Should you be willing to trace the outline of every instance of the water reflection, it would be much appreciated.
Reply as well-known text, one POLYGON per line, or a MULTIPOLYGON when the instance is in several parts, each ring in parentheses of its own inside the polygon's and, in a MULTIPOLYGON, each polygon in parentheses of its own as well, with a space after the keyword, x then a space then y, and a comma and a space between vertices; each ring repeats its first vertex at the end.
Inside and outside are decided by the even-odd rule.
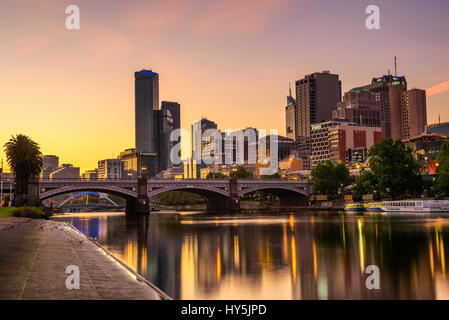
POLYGON ((354 216, 327 212, 301 213, 288 213, 271 216, 255 213, 237 216, 179 215, 155 214, 149 217, 127 217, 123 215, 88 214, 63 218, 91 237, 95 238, 109 250, 172 297, 180 299, 449 299, 449 280, 446 268, 445 242, 449 231, 447 218, 431 218, 391 217, 380 215, 354 216), (380 267, 380 290, 368 290, 365 285, 366 267, 373 264, 380 267))

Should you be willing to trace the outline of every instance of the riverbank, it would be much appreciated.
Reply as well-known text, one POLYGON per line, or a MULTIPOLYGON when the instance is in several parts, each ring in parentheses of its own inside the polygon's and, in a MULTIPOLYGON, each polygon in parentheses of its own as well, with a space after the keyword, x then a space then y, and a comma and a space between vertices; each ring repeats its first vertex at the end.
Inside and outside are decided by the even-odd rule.
POLYGON ((77 299, 116 299, 127 300, 131 299, 154 300, 165 299, 158 291, 140 277, 120 264, 96 244, 84 235, 65 223, 59 222, 22 218, 9 217, 0 219, 0 299, 28 299, 32 300, 77 299), (71 275, 65 272, 68 266, 75 266, 79 267, 80 283, 80 288, 69 290, 66 286, 66 280, 71 275))

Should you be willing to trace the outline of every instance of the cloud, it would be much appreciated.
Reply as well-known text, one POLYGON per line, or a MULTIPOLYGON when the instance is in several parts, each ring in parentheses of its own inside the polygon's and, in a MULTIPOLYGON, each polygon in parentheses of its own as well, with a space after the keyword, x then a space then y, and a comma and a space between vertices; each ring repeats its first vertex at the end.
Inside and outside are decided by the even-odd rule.
POLYGON ((287 0, 219 0, 215 1, 205 0, 193 0, 188 2, 184 0, 169 0, 150 4, 144 3, 140 5, 134 6, 125 13, 123 22, 127 25, 131 25, 137 28, 149 28, 149 30, 160 28, 165 28, 176 26, 188 31, 197 36, 208 36, 220 34, 229 35, 257 32, 269 24, 274 14, 287 0))
POLYGON ((426 89, 427 96, 430 96, 445 92, 449 90, 449 81, 446 81, 439 84, 426 89))

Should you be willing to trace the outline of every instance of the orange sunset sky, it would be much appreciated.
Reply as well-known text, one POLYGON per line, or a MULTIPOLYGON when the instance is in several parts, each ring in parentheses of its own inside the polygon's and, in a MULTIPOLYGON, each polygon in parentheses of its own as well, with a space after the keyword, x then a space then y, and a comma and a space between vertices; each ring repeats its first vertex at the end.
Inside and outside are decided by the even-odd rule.
POLYGON ((398 73, 407 77, 409 87, 428 89, 428 123, 437 122, 439 113, 442 121, 449 121, 449 65, 447 61, 449 45, 449 0, 420 1, 416 0, 378 1, 351 0, 339 1, 266 0, 226 1, 201 0, 185 1, 176 0, 154 1, 59 0, 23 1, 1 0, 0 6, 0 157, 6 162, 3 146, 12 134, 22 133, 28 135, 40 144, 44 154, 58 154, 61 163, 70 163, 84 170, 95 168, 98 160, 117 156, 119 152, 134 145, 134 71, 149 67, 160 74, 160 100, 177 101, 181 104, 182 127, 189 129, 192 122, 204 116, 218 123, 220 129, 244 128, 250 126, 262 129, 278 129, 281 134, 285 133, 284 109, 289 84, 309 73, 326 70, 339 74, 344 92, 354 87, 367 84, 375 77, 394 71, 393 56, 398 56, 398 73), (381 30, 365 29, 365 7, 374 3, 380 7, 381 30), (67 30, 65 8, 72 4, 80 6, 81 30, 67 30))

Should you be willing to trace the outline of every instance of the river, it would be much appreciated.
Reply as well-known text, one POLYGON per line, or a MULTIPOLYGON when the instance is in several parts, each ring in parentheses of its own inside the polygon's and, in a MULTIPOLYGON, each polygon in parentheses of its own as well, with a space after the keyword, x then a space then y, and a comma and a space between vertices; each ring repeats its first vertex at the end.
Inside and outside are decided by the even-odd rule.
POLYGON ((250 211, 237 215, 228 214, 214 215, 202 212, 182 212, 178 214, 159 212, 143 217, 128 217, 121 213, 87 213, 64 216, 54 219, 69 221, 79 230, 94 239, 124 262, 175 299, 449 299, 449 277, 446 256, 449 240, 449 219, 440 217, 387 216, 380 214, 367 214, 361 215, 327 211, 277 212, 250 211), (370 264, 378 267, 379 289, 368 289, 366 284, 370 264))

